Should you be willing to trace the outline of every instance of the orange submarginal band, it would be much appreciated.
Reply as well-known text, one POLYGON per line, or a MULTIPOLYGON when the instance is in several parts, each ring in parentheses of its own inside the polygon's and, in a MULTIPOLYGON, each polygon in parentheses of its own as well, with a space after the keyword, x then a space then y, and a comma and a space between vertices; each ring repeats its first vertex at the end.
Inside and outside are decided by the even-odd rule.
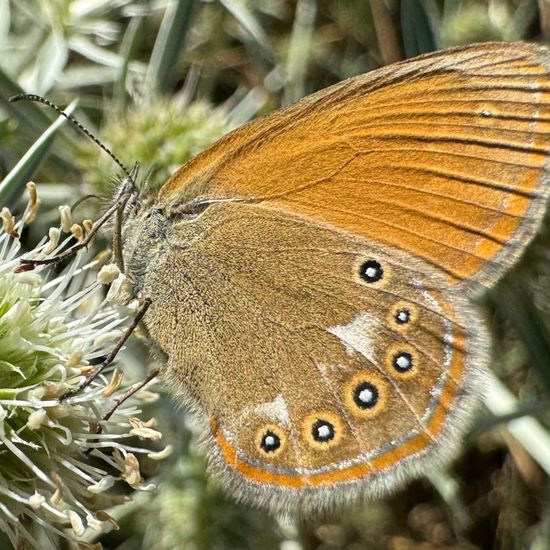
MULTIPOLYGON (((211 418, 211 428, 226 463, 239 474, 255 482, 291 488, 317 487, 342 482, 351 481, 378 473, 393 466, 406 457, 423 451, 428 448, 433 438, 437 437, 443 429, 450 409, 460 387, 452 381, 461 379, 465 368, 465 357, 458 347, 453 349, 453 356, 446 383, 442 390, 438 404, 426 426, 426 431, 410 439, 401 445, 363 463, 350 466, 346 468, 320 473, 290 475, 269 471, 253 465, 239 458, 236 450, 227 439, 215 419, 211 418)), ((465 335, 463 329, 458 329, 456 336, 457 342, 463 342, 465 335)))

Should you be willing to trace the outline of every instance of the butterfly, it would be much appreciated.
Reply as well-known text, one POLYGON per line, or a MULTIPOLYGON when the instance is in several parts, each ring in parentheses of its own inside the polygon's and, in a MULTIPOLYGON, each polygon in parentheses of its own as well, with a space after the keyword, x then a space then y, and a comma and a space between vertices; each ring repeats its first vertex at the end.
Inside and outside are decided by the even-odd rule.
POLYGON ((539 45, 520 43, 486 43, 432 53, 353 77, 232 132, 179 169, 153 197, 135 197, 123 223, 125 270, 132 283, 131 295, 144 300, 143 320, 152 338, 168 357, 161 374, 179 400, 201 420, 211 467, 232 495, 275 511, 309 513, 384 495, 403 483, 443 465, 454 456, 479 401, 489 357, 489 337, 480 313, 470 300, 482 289, 492 286, 517 259, 536 232, 544 212, 549 191, 547 165, 550 146, 550 83, 547 50, 539 45))

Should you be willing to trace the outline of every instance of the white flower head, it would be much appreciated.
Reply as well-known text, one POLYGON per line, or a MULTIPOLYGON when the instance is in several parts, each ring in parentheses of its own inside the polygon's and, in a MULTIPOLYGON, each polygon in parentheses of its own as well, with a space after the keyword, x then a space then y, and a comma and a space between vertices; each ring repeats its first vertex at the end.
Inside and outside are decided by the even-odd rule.
MULTIPOLYGON (((99 283, 93 270, 94 262, 80 266, 83 255, 78 253, 59 275, 46 266, 18 273, 22 251, 19 239, 25 222, 35 217, 38 200, 32 184, 29 206, 19 222, 7 211, 3 211, 3 229, 0 233, 0 529, 6 533, 15 546, 39 547, 35 537, 39 530, 77 540, 92 529, 95 535, 112 527, 104 508, 121 500, 116 491, 109 493, 115 483, 127 483, 136 489, 150 489, 143 484, 136 455, 151 454, 157 460, 159 452, 128 445, 127 440, 133 435, 156 441, 162 434, 135 420, 139 413, 139 395, 124 402, 106 421, 102 419, 127 389, 118 370, 110 379, 101 375, 83 391, 61 404, 58 398, 69 389, 78 386, 93 363, 112 349, 114 334, 122 334, 136 311, 116 304, 117 300, 105 298, 105 284, 111 279, 119 284, 111 294, 119 294, 123 285, 114 269, 104 271, 99 283), (101 425, 101 434, 94 428, 101 425)), ((70 212, 62 208, 60 217, 66 240, 59 229, 50 230, 49 237, 24 257, 43 257, 65 249, 75 241, 70 232, 70 212)))

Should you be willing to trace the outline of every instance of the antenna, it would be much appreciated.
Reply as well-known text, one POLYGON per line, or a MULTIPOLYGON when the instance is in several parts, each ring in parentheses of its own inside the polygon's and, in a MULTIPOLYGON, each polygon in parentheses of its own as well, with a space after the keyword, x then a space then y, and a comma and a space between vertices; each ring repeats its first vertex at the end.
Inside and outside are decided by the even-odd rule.
POLYGON ((70 114, 67 113, 55 104, 43 97, 35 94, 23 93, 16 95, 9 98, 9 102, 14 103, 22 100, 26 100, 41 103, 55 110, 59 115, 63 116, 71 122, 81 131, 111 157, 122 170, 123 170, 127 177, 131 179, 131 175, 129 171, 122 163, 114 153, 109 149, 97 138, 74 117, 70 114))

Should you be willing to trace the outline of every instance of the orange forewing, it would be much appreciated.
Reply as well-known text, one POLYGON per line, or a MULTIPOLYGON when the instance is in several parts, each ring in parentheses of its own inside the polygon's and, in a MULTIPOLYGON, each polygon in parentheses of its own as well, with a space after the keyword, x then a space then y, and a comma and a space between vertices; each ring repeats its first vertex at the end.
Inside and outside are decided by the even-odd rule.
POLYGON ((548 191, 543 186, 550 143, 550 81, 547 64, 547 50, 539 46, 519 43, 478 45, 432 54, 350 79, 313 95, 288 108, 238 129, 176 172, 161 191, 161 197, 172 203, 201 199, 248 199, 264 201, 264 206, 306 217, 373 242, 400 248, 442 271, 451 283, 474 279, 491 285, 535 233, 548 191))

